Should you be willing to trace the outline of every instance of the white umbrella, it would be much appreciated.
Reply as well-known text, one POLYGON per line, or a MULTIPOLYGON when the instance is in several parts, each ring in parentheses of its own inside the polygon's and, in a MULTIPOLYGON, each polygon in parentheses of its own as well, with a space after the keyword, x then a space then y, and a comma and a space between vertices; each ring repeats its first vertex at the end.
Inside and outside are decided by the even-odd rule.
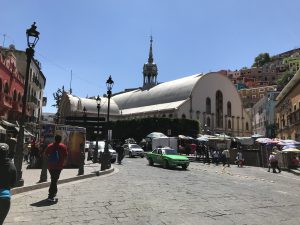
POLYGON ((167 137, 165 134, 158 132, 153 132, 149 134, 146 136, 149 138, 154 138, 167 137))

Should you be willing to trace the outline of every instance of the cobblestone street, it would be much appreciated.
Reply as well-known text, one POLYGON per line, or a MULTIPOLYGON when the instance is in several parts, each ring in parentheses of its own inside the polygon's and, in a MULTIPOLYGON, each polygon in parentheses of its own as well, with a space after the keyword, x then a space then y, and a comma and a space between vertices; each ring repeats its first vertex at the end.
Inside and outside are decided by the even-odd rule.
POLYGON ((37 224, 111 224, 137 224, 141 225, 180 224, 235 224, 239 225, 262 224, 298 225, 300 220, 299 212, 300 208, 300 186, 299 188, 300 178, 284 171, 280 174, 267 173, 266 169, 253 167, 239 168, 235 166, 225 167, 192 162, 187 171, 176 169, 167 170, 157 166, 152 167, 147 165, 147 160, 139 158, 125 158, 123 165, 114 165, 116 173, 60 185, 58 193, 59 201, 55 204, 47 204, 44 200, 47 196, 47 188, 33 191, 13 196, 11 209, 4 224, 32 225, 37 224))

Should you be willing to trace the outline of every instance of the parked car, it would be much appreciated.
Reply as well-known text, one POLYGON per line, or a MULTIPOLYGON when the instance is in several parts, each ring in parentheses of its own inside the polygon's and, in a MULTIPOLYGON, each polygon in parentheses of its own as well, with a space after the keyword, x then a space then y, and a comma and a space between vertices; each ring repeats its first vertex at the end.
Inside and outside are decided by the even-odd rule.
POLYGON ((170 147, 165 147, 161 148, 157 148, 155 149, 151 152, 146 154, 146 156, 150 166, 154 166, 152 165, 157 164, 163 165, 164 169, 165 168, 180 166, 184 169, 188 169, 187 168, 189 165, 189 160, 186 156, 178 155, 177 150, 169 148, 170 147))
MULTIPOLYGON (((105 141, 98 141, 98 160, 101 161, 101 157, 104 152, 105 146, 105 141)), ((94 142, 90 142, 90 144, 88 154, 87 160, 92 160, 93 158, 94 150, 96 146, 96 141, 92 141, 94 142)), ((117 162, 116 161, 117 154, 116 152, 109 143, 108 146, 108 147, 111 158, 111 163, 117 162)))
POLYGON ((128 155, 130 157, 138 156, 142 158, 144 157, 144 151, 139 145, 135 144, 124 144, 123 146, 125 154, 126 155, 128 155))

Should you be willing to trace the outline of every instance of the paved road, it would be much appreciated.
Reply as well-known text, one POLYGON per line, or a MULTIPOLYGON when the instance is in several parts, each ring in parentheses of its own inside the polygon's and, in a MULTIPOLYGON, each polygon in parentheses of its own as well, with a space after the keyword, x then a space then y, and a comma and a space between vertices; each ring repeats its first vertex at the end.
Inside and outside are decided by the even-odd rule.
POLYGON ((47 189, 38 190, 14 196, 11 210, 5 224, 31 225, 40 224, 44 225, 53 224, 98 224, 158 225, 200 224, 207 225, 214 224, 231 225, 235 224, 239 225, 262 224, 299 225, 300 217, 300 177, 283 172, 279 174, 268 173, 265 169, 251 167, 243 168, 214 166, 210 166, 192 162, 187 171, 179 169, 167 170, 157 166, 153 167, 147 166, 147 159, 135 158, 131 159, 125 158, 123 165, 115 165, 116 173, 84 180, 59 186, 59 203, 50 205, 42 201, 47 195, 47 189))

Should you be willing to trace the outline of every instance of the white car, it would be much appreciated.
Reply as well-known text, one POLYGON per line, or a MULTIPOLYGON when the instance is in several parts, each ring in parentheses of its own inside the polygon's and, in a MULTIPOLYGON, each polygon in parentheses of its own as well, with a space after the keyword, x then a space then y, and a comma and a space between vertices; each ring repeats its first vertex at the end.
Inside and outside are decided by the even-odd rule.
MULTIPOLYGON (((101 163, 101 156, 104 152, 105 146, 105 141, 98 141, 98 158, 100 161, 101 163)), ((93 158, 94 150, 96 146, 96 141, 92 141, 94 142, 90 142, 90 145, 88 153, 88 160, 91 160, 93 158)), ((108 147, 111 158, 111 163, 114 163, 116 160, 117 155, 116 151, 112 148, 110 144, 108 144, 108 147)))
POLYGON ((144 157, 144 151, 139 145, 135 144, 124 144, 123 146, 125 154, 126 155, 130 156, 128 157, 133 157, 138 156, 142 158, 144 157))

